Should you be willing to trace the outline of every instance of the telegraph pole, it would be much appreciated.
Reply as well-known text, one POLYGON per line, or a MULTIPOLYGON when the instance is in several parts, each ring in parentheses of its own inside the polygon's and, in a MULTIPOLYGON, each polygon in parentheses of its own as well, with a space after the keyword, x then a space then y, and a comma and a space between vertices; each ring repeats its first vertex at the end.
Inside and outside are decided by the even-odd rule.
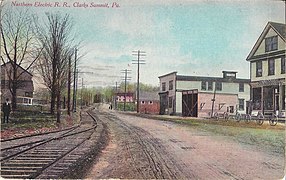
POLYGON ((75 47, 75 58, 74 62, 75 60, 74 65, 74 77, 73 92, 73 108, 72 106, 73 112, 76 112, 76 82, 77 84, 76 79, 77 74, 76 71, 77 66, 76 68, 77 54, 77 50, 75 47))
POLYGON ((124 69, 126 70, 122 70, 121 73, 124 73, 124 80, 125 84, 124 97, 124 111, 126 111, 126 92, 127 80, 132 80, 130 79, 132 78, 128 77, 128 73, 132 72, 131 71, 131 70, 124 69))
POLYGON ((131 55, 137 56, 137 60, 132 60, 134 63, 131 64, 137 64, 137 113, 139 113, 139 89, 140 91, 139 83, 140 85, 139 76, 140 64, 145 64, 145 60, 139 59, 143 56, 146 56, 146 52, 138 50, 139 51, 131 51, 134 53, 131 55))
POLYGON ((83 78, 80 79, 82 80, 81 87, 81 110, 83 106, 83 78))
POLYGON ((216 90, 216 81, 215 83, 213 97, 213 99, 211 99, 212 103, 211 116, 212 119, 214 116, 214 106, 215 102, 216 90))
POLYGON ((117 97, 118 89, 118 85, 116 81, 115 92, 114 105, 114 109, 117 110, 117 97))
POLYGON ((68 69, 69 67, 68 72, 68 98, 67 102, 68 100, 67 104, 67 108, 68 114, 70 117, 70 108, 71 102, 70 104, 71 100, 71 96, 70 98, 71 94, 71 55, 69 58, 69 64, 68 69))

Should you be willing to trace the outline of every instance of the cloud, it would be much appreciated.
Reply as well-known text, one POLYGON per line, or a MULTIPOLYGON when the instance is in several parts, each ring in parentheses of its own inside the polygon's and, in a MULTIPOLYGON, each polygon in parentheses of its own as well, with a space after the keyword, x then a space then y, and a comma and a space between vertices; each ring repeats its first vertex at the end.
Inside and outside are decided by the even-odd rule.
MULTIPOLYGON (((131 82, 136 82, 137 78, 137 65, 131 65, 133 57, 131 54, 133 50, 142 50, 146 52, 146 64, 140 66, 140 81, 146 83, 156 85, 158 84, 158 76, 178 70, 178 74, 204 76, 216 76, 221 77, 221 70, 231 70, 238 71, 238 78, 249 78, 249 64, 245 59, 268 21, 283 21, 281 14, 283 7, 276 7, 272 11, 270 4, 260 4, 256 2, 248 2, 246 4, 239 1, 235 2, 240 4, 236 13, 231 16, 235 17, 228 19, 231 24, 228 28, 224 28, 221 33, 226 33, 230 36, 225 36, 226 40, 222 51, 212 57, 208 49, 205 49, 205 54, 202 55, 195 52, 195 47, 191 47, 192 43, 186 44, 190 46, 189 51, 181 52, 183 43, 189 40, 177 38, 182 34, 175 34, 174 29, 181 28, 167 16, 159 20, 157 11, 146 10, 149 0, 143 9, 137 7, 132 10, 128 9, 123 9, 115 13, 111 13, 102 20, 107 23, 100 25, 100 28, 107 30, 109 35, 121 34, 126 35, 126 39, 122 42, 112 41, 111 42, 105 41, 89 43, 86 48, 90 50, 84 62, 98 66, 113 66, 108 73, 114 78, 108 77, 104 78, 100 77, 95 77, 111 84, 121 80, 120 76, 122 76, 120 70, 127 69, 132 70, 131 75, 131 82), (119 43, 120 48, 116 48, 110 45, 110 43, 119 43), (230 20, 237 20, 241 20, 235 24, 230 20), (247 6, 252 7, 254 8, 247 8, 247 6)), ((184 31, 178 31, 181 33, 187 33, 184 31)), ((208 35, 212 36, 212 30, 208 35)), ((232 6, 235 4, 226 4, 232 6)), ((168 1, 167 5, 172 2, 168 1)))

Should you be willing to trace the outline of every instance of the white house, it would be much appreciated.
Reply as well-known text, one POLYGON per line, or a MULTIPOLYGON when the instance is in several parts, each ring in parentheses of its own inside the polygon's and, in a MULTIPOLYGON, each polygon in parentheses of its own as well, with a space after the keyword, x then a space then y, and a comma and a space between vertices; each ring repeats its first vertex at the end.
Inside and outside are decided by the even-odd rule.
POLYGON ((272 22, 268 22, 249 54, 246 60, 250 62, 251 84, 250 82, 251 88, 252 112, 257 112, 259 111, 267 115, 275 113, 281 117, 285 117, 285 80, 286 76, 285 71, 286 68, 285 63, 285 51, 286 29, 286 24, 272 22))

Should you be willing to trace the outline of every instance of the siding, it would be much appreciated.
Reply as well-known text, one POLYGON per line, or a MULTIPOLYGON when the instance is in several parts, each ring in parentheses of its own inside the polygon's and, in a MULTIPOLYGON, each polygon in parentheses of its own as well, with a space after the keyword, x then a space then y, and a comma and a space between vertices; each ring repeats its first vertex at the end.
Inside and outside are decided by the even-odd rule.
POLYGON ((286 75, 285 74, 281 74, 281 57, 277 58, 275 58, 275 75, 268 76, 268 60, 263 60, 262 63, 262 68, 263 72, 262 73, 262 77, 256 77, 256 62, 251 62, 251 81, 269 80, 274 79, 285 78, 286 75))
MULTIPOLYGON (((263 41, 262 41, 254 55, 255 56, 265 54, 265 38, 273 36, 275 36, 278 34, 271 28, 266 35, 263 41)), ((278 50, 284 50, 285 48, 285 43, 281 37, 279 35, 278 38, 278 50)))

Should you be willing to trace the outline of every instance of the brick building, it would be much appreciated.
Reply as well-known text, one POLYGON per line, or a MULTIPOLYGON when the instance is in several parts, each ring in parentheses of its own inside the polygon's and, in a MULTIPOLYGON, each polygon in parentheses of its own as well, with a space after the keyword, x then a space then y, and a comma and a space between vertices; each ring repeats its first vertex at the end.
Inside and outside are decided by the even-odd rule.
POLYGON ((159 114, 160 106, 160 104, 158 92, 140 92, 140 96, 139 103, 140 101, 139 111, 140 113, 151 114, 159 114))

